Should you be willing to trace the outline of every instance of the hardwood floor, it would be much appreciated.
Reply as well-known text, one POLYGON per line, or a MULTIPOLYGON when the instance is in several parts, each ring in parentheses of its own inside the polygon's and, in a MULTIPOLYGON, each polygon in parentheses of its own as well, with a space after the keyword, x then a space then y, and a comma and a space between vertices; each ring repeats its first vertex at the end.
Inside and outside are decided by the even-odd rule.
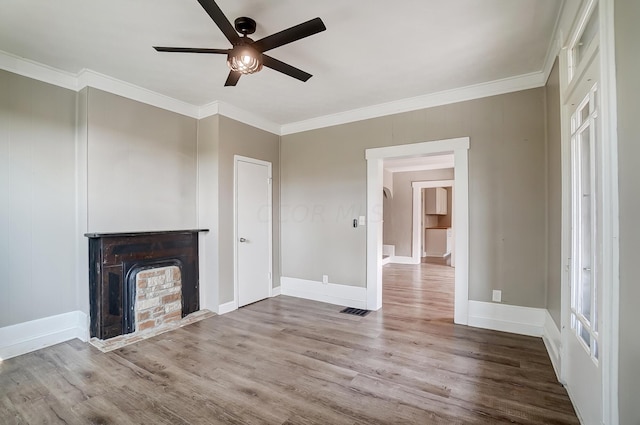
POLYGON ((541 339, 452 325, 451 268, 424 264, 417 266, 385 265, 384 308, 365 317, 341 314, 338 306, 283 296, 260 302, 222 316, 214 317, 106 354, 77 339, 0 363, 0 424, 219 424, 513 424, 579 424, 565 391, 557 382, 541 339))

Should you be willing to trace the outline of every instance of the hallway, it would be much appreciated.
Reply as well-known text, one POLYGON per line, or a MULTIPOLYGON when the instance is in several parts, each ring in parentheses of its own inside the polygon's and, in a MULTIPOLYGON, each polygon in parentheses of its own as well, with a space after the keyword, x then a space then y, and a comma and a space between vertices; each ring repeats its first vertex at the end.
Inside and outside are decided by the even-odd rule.
POLYGON ((414 317, 453 323, 454 307, 454 268, 448 266, 426 263, 416 265, 398 264, 388 264, 383 267, 383 310, 389 314, 395 312, 405 314, 409 313, 414 317))

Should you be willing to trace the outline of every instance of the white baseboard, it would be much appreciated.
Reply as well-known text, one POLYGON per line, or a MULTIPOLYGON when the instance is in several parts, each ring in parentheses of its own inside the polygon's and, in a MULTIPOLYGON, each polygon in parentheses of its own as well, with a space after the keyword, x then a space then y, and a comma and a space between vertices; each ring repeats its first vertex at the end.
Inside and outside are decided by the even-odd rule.
POLYGON ((237 305, 236 305, 235 301, 231 301, 226 303, 218 305, 217 314, 222 315, 238 309, 237 305))
POLYGON ((76 338, 86 342, 89 336, 88 327, 88 316, 79 310, 66 313, 0 328, 0 360, 4 360, 76 338))
POLYGON ((385 265, 390 263, 391 261, 391 257, 389 256, 385 257, 384 256, 381 262, 381 265, 385 265))
POLYGON ((468 325, 470 326, 531 336, 542 337, 545 324, 546 309, 525 307, 495 303, 474 301, 470 300, 468 312, 468 325))
POLYGON ((365 309, 367 308, 366 288, 331 283, 323 284, 322 282, 288 277, 281 277, 281 291, 282 295, 286 295, 339 305, 365 309))
POLYGON ((561 354, 562 344, 561 333, 553 319, 547 310, 545 310, 545 319, 543 333, 543 341, 546 347, 558 380, 561 381, 561 354))
POLYGON ((275 297, 281 295, 281 286, 280 286, 272 288, 272 290, 271 297, 275 297))
POLYGON ((383 244, 382 250, 382 254, 391 257, 395 256, 395 245, 387 245, 383 244))
POLYGON ((419 264, 420 262, 420 258, 416 261, 413 257, 405 256, 391 256, 389 261, 390 263, 399 264, 419 264))

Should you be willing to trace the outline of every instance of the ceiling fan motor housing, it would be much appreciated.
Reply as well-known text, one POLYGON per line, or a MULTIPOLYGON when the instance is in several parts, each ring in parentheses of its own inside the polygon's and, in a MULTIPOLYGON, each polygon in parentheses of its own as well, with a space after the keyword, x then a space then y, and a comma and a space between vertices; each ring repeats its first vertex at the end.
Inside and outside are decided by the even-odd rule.
POLYGON ((237 17, 234 22, 236 31, 244 35, 244 36, 255 33, 256 28, 256 21, 248 17, 237 17))

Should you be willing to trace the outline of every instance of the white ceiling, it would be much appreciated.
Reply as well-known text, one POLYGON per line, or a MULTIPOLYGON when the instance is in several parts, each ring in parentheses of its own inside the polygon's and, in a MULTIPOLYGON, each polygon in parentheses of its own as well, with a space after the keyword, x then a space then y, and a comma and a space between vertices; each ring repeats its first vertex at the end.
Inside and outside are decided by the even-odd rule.
POLYGON ((235 106, 278 124, 286 124, 370 106, 542 71, 562 1, 554 0, 344 0, 307 1, 291 0, 216 0, 231 22, 238 16, 250 16, 258 22, 255 40, 318 16, 326 23, 327 31, 273 50, 268 54, 314 75, 306 84, 267 68, 255 75, 242 77, 236 87, 223 87, 228 71, 223 55, 156 53, 151 45, 229 48, 229 43, 196 0, 0 0, 0 50, 33 61, 75 74, 85 68, 197 106, 219 101, 235 106))
POLYGON ((385 159, 383 162, 383 167, 384 169, 393 173, 398 172, 404 172, 430 170, 454 168, 454 154, 447 154, 445 155, 436 155, 417 157, 390 159, 385 159))

